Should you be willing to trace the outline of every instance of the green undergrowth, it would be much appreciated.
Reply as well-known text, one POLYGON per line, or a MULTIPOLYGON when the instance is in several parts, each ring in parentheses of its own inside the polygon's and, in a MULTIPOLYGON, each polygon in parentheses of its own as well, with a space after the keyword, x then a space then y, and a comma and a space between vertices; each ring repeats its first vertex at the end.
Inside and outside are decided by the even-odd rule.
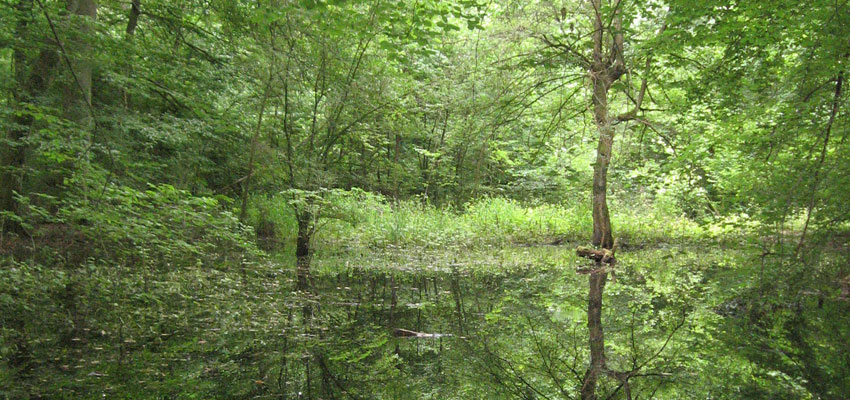
MULTIPOLYGON (((507 198, 489 197, 474 201, 461 208, 438 208, 415 199, 393 202, 380 196, 354 191, 329 199, 324 215, 317 223, 319 227, 314 242, 315 249, 392 249, 396 248, 415 249, 483 248, 490 246, 557 244, 568 242, 585 243, 590 238, 592 225, 590 203, 586 198, 574 197, 557 204, 527 204, 507 198)), ((611 198, 611 214, 614 233, 624 247, 642 247, 666 244, 730 239, 736 224, 700 224, 687 218, 672 202, 664 199, 632 198, 611 198)), ((260 199, 252 214, 252 222, 264 236, 273 235, 275 242, 283 247, 292 246, 297 228, 291 209, 281 197, 260 199)))

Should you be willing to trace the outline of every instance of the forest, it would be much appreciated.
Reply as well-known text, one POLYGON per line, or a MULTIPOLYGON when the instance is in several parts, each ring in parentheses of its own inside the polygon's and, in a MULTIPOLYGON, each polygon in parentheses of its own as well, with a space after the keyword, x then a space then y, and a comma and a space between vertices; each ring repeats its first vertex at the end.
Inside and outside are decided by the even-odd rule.
POLYGON ((850 4, 845 0, 153 0, 0 0, 0 399, 582 399, 850 399, 850 141, 850 4))

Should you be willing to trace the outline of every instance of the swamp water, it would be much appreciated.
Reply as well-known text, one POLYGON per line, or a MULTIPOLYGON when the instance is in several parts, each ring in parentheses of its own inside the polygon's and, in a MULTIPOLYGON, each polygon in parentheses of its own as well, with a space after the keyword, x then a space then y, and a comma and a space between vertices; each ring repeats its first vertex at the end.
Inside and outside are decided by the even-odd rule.
MULTIPOLYGON (((313 259, 309 289, 287 295, 287 310, 278 315, 281 330, 275 346, 264 345, 270 352, 254 359, 265 379, 250 395, 279 398, 382 398, 391 399, 574 398, 588 360, 586 317, 587 276, 575 272, 581 262, 570 246, 538 246, 483 250, 447 256, 438 252, 320 253, 313 259)), ((706 345, 704 329, 718 318, 708 298, 707 272, 724 269, 722 257, 707 257, 687 247, 666 247, 623 253, 616 277, 607 284, 603 317, 610 365, 625 369, 637 363, 657 374, 632 384, 633 395, 663 391, 673 373, 680 373, 681 351, 694 351, 706 345)), ((617 392, 617 381, 603 382, 602 391, 617 392)), ((290 277, 284 285, 294 285, 294 269, 285 273, 290 277)))
MULTIPOLYGON (((28 314, 45 333, 39 340, 29 340, 30 367, 0 376, 0 399, 4 398, 2 383, 15 379, 14 393, 6 398, 28 398, 293 399, 575 399, 588 359, 586 318, 588 275, 576 273, 587 262, 576 257, 574 243, 557 246, 519 246, 424 250, 388 248, 373 250, 320 245, 312 259, 307 287, 299 285, 292 254, 276 254, 264 262, 233 268, 214 268, 215 262, 190 268, 152 269, 122 267, 60 271, 36 268, 8 270, 6 274, 35 290, 47 282, 60 289, 45 290, 44 305, 28 314)), ((640 370, 630 381, 632 398, 736 398, 735 394, 706 395, 725 387, 740 387, 764 376, 748 359, 757 359, 762 345, 749 341, 753 304, 777 304, 761 301, 763 293, 752 290, 762 278, 767 282, 801 282, 760 274, 757 253, 681 243, 618 250, 616 276, 610 276, 604 292, 603 309, 607 364, 614 371, 640 370), (728 321, 743 321, 738 330, 728 321)), ((623 398, 622 383, 606 375, 599 383, 600 398, 623 398)), ((812 326, 824 316, 834 316, 843 303, 827 303, 822 309, 808 305, 812 326)), ((843 336, 834 334, 825 344, 841 346, 843 336)), ((843 357, 842 352, 830 350, 817 356, 843 357)), ((822 330, 813 330, 806 338, 823 338, 822 330)))

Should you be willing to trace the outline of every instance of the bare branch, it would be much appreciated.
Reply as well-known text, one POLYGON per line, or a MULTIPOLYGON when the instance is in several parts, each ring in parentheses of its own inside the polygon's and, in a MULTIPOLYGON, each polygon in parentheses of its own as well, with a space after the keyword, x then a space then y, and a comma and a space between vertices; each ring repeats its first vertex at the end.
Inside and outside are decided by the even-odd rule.
POLYGON ((579 63, 582 68, 587 68, 591 65, 591 61, 585 55, 578 51, 571 45, 561 42, 561 41, 543 34, 540 38, 548 47, 554 48, 562 50, 566 53, 574 56, 579 59, 579 63))

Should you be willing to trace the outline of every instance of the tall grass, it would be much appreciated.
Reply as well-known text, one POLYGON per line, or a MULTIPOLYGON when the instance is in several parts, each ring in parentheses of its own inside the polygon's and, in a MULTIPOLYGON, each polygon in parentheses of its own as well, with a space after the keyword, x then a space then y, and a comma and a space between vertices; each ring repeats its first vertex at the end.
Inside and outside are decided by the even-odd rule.
MULTIPOLYGON (((530 205, 506 198, 486 197, 467 204, 463 210, 433 207, 415 199, 397 202, 392 202, 380 196, 357 191, 354 195, 340 196, 331 200, 333 211, 324 214, 332 217, 321 220, 315 243, 317 248, 425 248, 430 249, 514 245, 547 244, 565 242, 588 242, 591 236, 592 219, 589 199, 578 197, 565 200, 558 204, 530 205)), ((712 231, 686 218, 673 202, 662 199, 634 198, 611 198, 612 223, 615 235, 632 245, 648 245, 664 242, 705 238, 712 235, 712 231)), ((296 228, 290 209, 282 199, 273 197, 261 200, 253 217, 272 221, 277 233, 285 242, 294 238, 296 228)))

